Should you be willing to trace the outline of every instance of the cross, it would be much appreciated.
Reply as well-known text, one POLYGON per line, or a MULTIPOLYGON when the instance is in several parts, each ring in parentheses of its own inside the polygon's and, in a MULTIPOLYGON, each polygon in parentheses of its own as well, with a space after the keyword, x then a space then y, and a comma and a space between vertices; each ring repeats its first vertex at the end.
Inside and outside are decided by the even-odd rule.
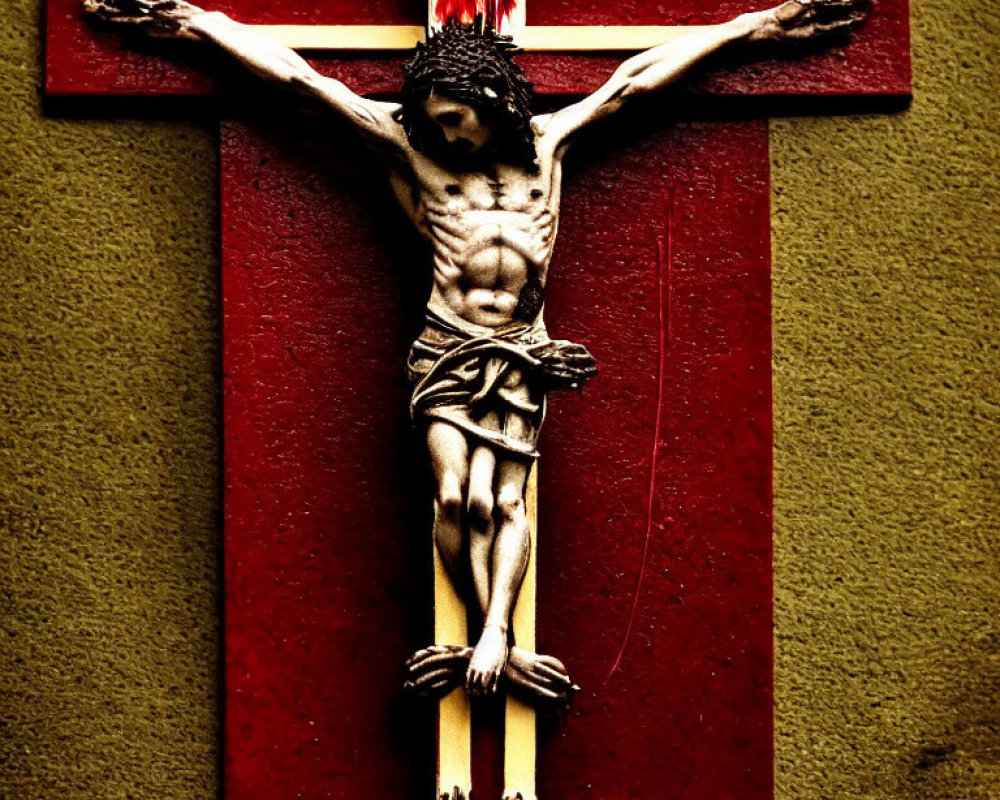
MULTIPOLYGON (((243 508, 229 509, 227 537, 230 563, 234 578, 231 582, 242 586, 245 582, 239 571, 261 570, 260 565, 248 567, 253 559, 247 556, 246 546, 239 538, 242 532, 253 529, 254 525, 247 522, 248 517, 267 515, 267 511, 260 509, 246 509, 246 494, 241 484, 253 482, 258 471, 245 457, 244 449, 248 447, 245 434, 260 436, 260 432, 247 423, 246 418, 262 412, 253 408, 246 398, 254 395, 253 380, 263 378, 256 372, 264 368, 252 362, 261 359, 270 359, 274 364, 274 354, 267 355, 259 345, 267 343, 266 330, 273 327, 274 309, 262 309, 256 306, 257 299, 249 296, 258 291, 265 291, 270 287, 260 286, 248 290, 243 284, 248 280, 239 263, 251 263, 272 245, 251 244, 248 249, 244 242, 228 241, 224 240, 224 255, 226 275, 229 279, 228 288, 224 289, 227 307, 227 331, 226 335, 227 361, 236 365, 227 382, 227 464, 230 471, 226 486, 230 488, 228 505, 237 506, 242 503, 243 508), (241 328, 247 325, 261 326, 265 331, 265 335, 247 333, 241 328), (245 358, 246 343, 240 339, 251 340, 250 349, 255 351, 252 358, 245 358)), ((605 683, 613 679, 621 670, 621 660, 629 643, 627 635, 632 629, 636 620, 635 614, 643 587, 642 578, 647 564, 646 557, 651 537, 657 530, 662 534, 665 523, 659 518, 668 516, 661 508, 658 512, 654 507, 658 463, 657 457, 661 442, 665 441, 660 435, 664 417, 665 389, 669 392, 673 383, 665 380, 664 374, 665 353, 671 346, 671 325, 676 332, 683 324, 683 314, 675 314, 675 304, 673 294, 677 289, 676 279, 670 275, 676 261, 683 262, 683 255, 675 257, 676 253, 683 253, 684 238, 693 238, 692 232, 685 233, 677 218, 691 215, 690 207, 677 212, 676 206, 675 189, 671 188, 665 197, 661 197, 658 204, 655 197, 651 199, 649 209, 656 215, 657 204, 662 209, 662 215, 658 221, 661 233, 653 236, 653 259, 657 278, 655 302, 656 314, 661 323, 653 360, 658 361, 660 365, 655 401, 654 427, 656 431, 653 441, 648 487, 648 511, 644 537, 638 537, 642 542, 642 559, 639 572, 639 582, 629 598, 634 601, 631 613, 623 620, 626 633, 621 649, 614 657, 606 676, 605 683)), ((446 735, 442 736, 439 754, 439 789, 443 790, 450 786, 467 786, 471 772, 469 736, 468 710, 461 692, 457 690, 442 702, 441 717, 441 729, 446 735)), ((232 227, 249 231, 243 223, 242 214, 251 215, 255 221, 255 226, 264 227, 261 215, 252 215, 248 208, 254 205, 254 198, 248 194, 245 186, 240 184, 241 179, 250 177, 254 171, 252 153, 268 154, 269 147, 248 143, 245 132, 235 127, 229 127, 223 144, 228 153, 224 180, 231 194, 225 202, 234 204, 224 207, 224 226, 227 218, 233 223, 232 227), (237 210, 239 203, 234 203, 232 198, 237 196, 246 201, 246 208, 241 212, 237 210)), ((525 797, 534 796, 534 722, 530 711, 511 701, 507 708, 507 754, 505 784, 509 795, 513 796, 519 792, 525 797)), ((248 692, 247 687, 252 685, 251 670, 238 662, 240 658, 248 658, 247 653, 239 639, 240 631, 244 631, 253 611, 242 604, 239 596, 230 596, 230 631, 237 631, 235 636, 230 635, 230 642, 236 645, 230 652, 236 652, 229 665, 230 682, 228 688, 231 712, 235 709, 233 716, 246 722, 253 718, 245 710, 241 713, 240 708, 249 709, 267 692, 248 692)), ((838 80, 843 81, 843 70, 839 69, 821 76, 820 83, 824 82, 835 87, 834 92, 862 94, 868 92, 885 95, 905 93, 905 63, 896 63, 888 76, 879 76, 880 84, 875 87, 867 86, 854 74, 855 82, 837 85, 838 80)), ((231 768, 230 788, 232 793, 260 791, 266 795, 267 791, 259 783, 255 789, 247 789, 246 775, 254 771, 246 765, 250 760, 248 741, 241 730, 239 722, 231 722, 228 727, 231 763, 238 766, 231 768)), ((73 93, 89 82, 105 80, 105 90, 116 88, 115 81, 122 76, 110 77, 100 69, 101 59, 97 58, 97 68, 82 77, 71 70, 61 72, 57 69, 49 73, 51 91, 56 94, 73 93), (67 74, 71 79, 78 80, 77 90, 73 89, 71 80, 69 91, 65 87, 67 74), (59 80, 61 75, 64 81, 60 90, 59 80)), ((454 630, 454 626, 461 626, 462 616, 453 604, 449 613, 449 603, 440 599, 448 595, 449 587, 439 568, 435 570, 438 619, 439 632, 445 641, 454 641, 462 632, 454 630)), ((523 642, 533 634, 532 603, 535 587, 530 570, 515 615, 514 626, 518 631, 518 640, 523 642)), ((326 41, 315 39, 316 34, 321 32, 323 36, 336 36, 339 32, 324 26, 314 28, 283 27, 275 32, 288 43, 306 46, 312 49, 326 41)), ((550 92, 558 92, 559 88, 577 90, 593 88, 593 84, 599 81, 600 77, 579 71, 575 75, 557 74, 555 78, 547 78, 550 92)), ((303 360, 302 350, 308 351, 308 337, 302 340, 303 334, 287 333, 289 343, 283 346, 292 362, 303 360)), ((723 79, 722 87, 709 85, 708 91, 717 94, 739 94, 744 88, 740 83, 741 78, 730 75, 723 79)), ((175 73, 172 77, 167 73, 168 77, 160 84, 160 88, 176 91, 178 87, 183 88, 187 80, 190 88, 192 78, 175 73)), ((375 36, 376 40, 381 41, 384 34, 392 47, 400 47, 400 30, 372 32, 369 27, 368 32, 375 36)), ((58 23, 59 15, 50 13, 50 32, 57 40, 61 31, 64 35, 67 28, 73 30, 73 25, 64 22, 61 28, 58 23)), ((783 88, 787 91, 787 80, 779 74, 772 72, 770 87, 773 94, 781 93, 783 88)), ((55 66, 72 50, 62 50, 50 46, 50 53, 55 66)), ((753 88, 755 92, 766 94, 769 86, 767 77, 753 88)), ((868 64, 868 70, 884 56, 884 49, 877 46, 874 50, 877 56, 868 64)), ((544 36, 538 36, 533 45, 543 49, 553 47, 550 41, 547 45, 544 36)), ((290 524, 292 533, 308 527, 301 518, 290 524)), ((666 170, 668 183, 676 181, 678 168, 673 166, 666 170)), ((577 29, 578 41, 586 42, 588 36, 602 35, 601 30, 583 35, 581 29, 577 29)), ((618 39, 611 39, 618 49, 635 42, 634 36, 628 43, 618 39)), ((373 90, 382 89, 377 76, 367 88, 373 90)), ((270 780, 277 786, 287 778, 269 777, 260 780, 270 780)), ((657 26, 651 26, 655 35, 675 35, 666 31, 656 31, 657 26)), ((526 46, 533 44, 529 34, 525 33, 523 42, 526 46)), ((755 646, 760 650, 768 649, 758 637, 755 646)), ((323 372, 334 372, 336 368, 327 362, 323 372)), ((766 611, 758 610, 757 624, 766 615, 766 611)), ((117 52, 110 63, 115 64, 123 58, 117 52)), ((681 149, 691 146, 690 142, 677 142, 681 149)), ((50 7, 58 12, 59 3, 54 0, 50 7)), ((319 195, 329 195, 329 189, 319 189, 319 195)), ((312 223, 314 230, 324 228, 314 220, 312 223)), ((283 455, 274 453, 271 457, 280 462, 283 455)), ((336 47, 341 40, 334 38, 330 40, 336 47)), ((600 186, 592 187, 594 195, 599 193, 600 186)), ((412 40, 413 26, 409 26, 410 30, 408 42, 412 40)), ((289 272, 295 271, 295 264, 288 264, 289 272)), ((766 345, 759 342, 757 347, 762 347, 766 356, 766 345)), ((537 32, 542 33, 547 26, 538 26, 537 32)), ((362 32, 354 30, 346 33, 351 36, 362 32)), ((611 255, 616 252, 612 247, 604 255, 611 255)), ((533 476, 531 493, 534 493, 534 482, 538 478, 533 476)), ((253 755, 259 758, 265 756, 260 751, 253 755)), ((252 239, 254 234, 248 231, 244 235, 252 239)), ((637 31, 642 35, 647 35, 645 28, 637 31)), ((862 69, 860 75, 866 76, 871 74, 862 69)), ((298 180, 308 180, 305 176, 297 175, 298 180)), ((353 220, 358 228, 362 226, 359 220, 353 220)), ((757 385, 759 392, 764 390, 751 380, 751 385, 757 385)), ((270 497, 275 500, 279 493, 275 492, 270 497)), ((293 281, 297 278, 292 275, 287 279, 293 281)), ((563 58, 563 64, 573 64, 563 58)), ((267 172, 257 166, 257 172, 267 172)), ((627 242, 628 236, 624 236, 621 242, 627 242)), ((318 365, 313 364, 311 369, 315 371, 318 365)), ((898 26, 894 34, 899 38, 898 26)), ((274 276, 266 276, 269 283, 274 276)), ((555 526, 562 532, 562 524, 555 526)), ((299 598, 299 603, 305 602, 305 598, 299 598)), ((755 758, 761 758, 759 749, 755 758)), ((716 227, 722 228, 723 224, 719 222, 716 227)), ((281 553, 281 546, 274 551, 281 553)), ((558 62, 559 55, 552 60, 558 62)), ((754 246, 746 245, 751 251, 754 246)), ((121 89, 122 84, 118 83, 117 88, 121 89)), ((761 768, 759 760, 756 767, 761 768)), ((766 517, 766 508, 762 508, 766 517)), ((297 513, 293 509, 289 514, 297 513)), ((262 712, 259 706, 256 712, 262 712)), ((761 334, 758 326, 757 335, 761 334)), ((755 541, 760 545, 760 538, 755 541)), ((358 42, 364 41, 360 36, 358 42)), ((758 349, 757 356, 762 354, 758 349)), ((602 796, 613 796, 606 793, 602 796)), ((742 480, 748 480, 745 475, 742 480)), ((759 538, 760 531, 756 531, 759 538)))

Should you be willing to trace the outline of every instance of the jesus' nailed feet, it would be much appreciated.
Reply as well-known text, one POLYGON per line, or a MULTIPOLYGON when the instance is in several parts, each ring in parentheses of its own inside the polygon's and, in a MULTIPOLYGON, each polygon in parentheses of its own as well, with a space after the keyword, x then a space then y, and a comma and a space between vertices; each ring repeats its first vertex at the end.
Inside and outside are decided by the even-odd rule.
MULTIPOLYGON (((562 662, 554 657, 535 653, 515 646, 510 648, 499 681, 485 696, 504 691, 537 708, 556 711, 568 709, 574 694, 579 688, 571 680, 562 662)), ((459 645, 435 645, 418 651, 406 661, 407 674, 406 688, 424 697, 435 699, 445 696, 454 689, 467 683, 470 661, 473 656, 473 648, 459 645)))

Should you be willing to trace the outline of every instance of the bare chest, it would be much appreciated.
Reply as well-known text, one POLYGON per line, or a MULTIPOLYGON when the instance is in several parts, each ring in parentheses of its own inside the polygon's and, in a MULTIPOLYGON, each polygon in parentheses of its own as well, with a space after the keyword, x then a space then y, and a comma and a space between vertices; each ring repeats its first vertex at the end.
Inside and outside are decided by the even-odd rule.
POLYGON ((550 185, 542 176, 511 168, 499 168, 490 174, 477 172, 452 174, 444 173, 433 175, 431 180, 420 181, 419 190, 419 206, 425 211, 463 215, 478 212, 507 212, 517 214, 531 214, 548 207, 551 196, 550 185))

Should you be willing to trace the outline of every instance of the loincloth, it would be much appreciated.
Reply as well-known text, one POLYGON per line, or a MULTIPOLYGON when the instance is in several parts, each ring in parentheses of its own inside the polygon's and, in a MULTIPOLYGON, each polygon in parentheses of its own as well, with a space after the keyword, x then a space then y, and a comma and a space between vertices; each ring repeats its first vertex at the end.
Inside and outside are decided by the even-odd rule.
POLYGON ((482 334, 464 330, 429 311, 425 329, 412 346, 407 366, 412 386, 410 416, 415 420, 448 422, 472 437, 502 450, 512 456, 530 459, 538 457, 536 443, 545 413, 547 391, 566 386, 578 387, 595 372, 592 358, 582 346, 559 340, 550 339, 542 326, 517 323, 482 334), (572 352, 577 366, 570 369, 567 355, 572 352), (589 359, 588 364, 580 368, 581 352, 589 359))

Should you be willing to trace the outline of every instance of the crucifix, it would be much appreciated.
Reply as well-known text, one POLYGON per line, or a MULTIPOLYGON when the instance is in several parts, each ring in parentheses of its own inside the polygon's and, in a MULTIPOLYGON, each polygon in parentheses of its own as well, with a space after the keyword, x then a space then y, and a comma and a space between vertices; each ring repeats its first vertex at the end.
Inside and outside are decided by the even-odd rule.
MULTIPOLYGON (((546 393, 555 388, 578 388, 594 374, 594 365, 587 348, 549 337, 541 316, 558 219, 562 156, 579 131, 617 113, 630 96, 660 90, 706 56, 734 44, 805 37, 837 30, 856 22, 854 3, 791 2, 714 25, 563 29, 559 26, 524 27, 524 6, 471 10, 433 2, 428 28, 435 33, 409 65, 411 101, 419 107, 419 115, 407 114, 407 87, 402 103, 364 99, 338 81, 316 72, 286 47, 413 46, 421 27, 268 26, 264 32, 181 3, 93 2, 88 7, 122 24, 145 26, 151 34, 215 43, 253 71, 318 98, 387 153, 390 180, 400 205, 431 245, 435 267, 424 330, 417 335, 409 360, 413 418, 423 427, 435 473, 434 646, 420 649, 409 662, 411 684, 439 695, 437 797, 466 796, 473 784, 471 697, 482 699, 489 715, 489 698, 509 689, 504 711, 504 796, 535 797, 535 721, 530 701, 544 701, 565 706, 574 687, 561 660, 535 653, 535 553, 545 546, 535 536, 536 446, 546 393), (594 76, 575 78, 573 88, 597 89, 555 111, 531 117, 526 87, 497 33, 539 50, 657 46, 653 51, 627 61, 601 87, 590 87, 594 76), (459 54, 467 70, 488 66, 484 85, 468 87, 468 75, 454 77, 449 54, 459 54), (520 112, 521 126, 518 139, 517 114, 485 117, 490 104, 520 112), (467 629, 467 610, 476 629, 467 629)), ((328 398, 353 395, 351 384, 317 391, 306 378, 343 370, 317 355, 328 348, 350 362, 349 374, 364 363, 368 374, 385 376, 384 367, 372 366, 371 335, 363 337, 365 348, 351 350, 354 341, 338 341, 342 323, 313 325, 311 301, 321 296, 334 307, 345 296, 353 299, 338 311, 363 315, 366 322, 392 327, 358 283, 359 269, 368 280, 373 272, 371 239, 378 239, 380 229, 350 215, 328 186, 313 190, 317 198, 334 201, 329 213, 343 218, 335 232, 344 238, 335 243, 343 281, 334 288, 310 264, 307 296, 288 290, 302 266, 291 254, 302 229, 330 233, 330 217, 308 219, 317 211, 293 192, 277 188, 289 204, 260 203, 261 185, 275 178, 268 168, 274 148, 248 144, 245 131, 231 125, 223 138, 230 162, 224 163, 227 425, 242 407, 244 421, 227 426, 228 730, 230 796, 339 796, 350 768, 328 766, 325 736, 308 736, 310 726, 333 730, 331 721, 314 719, 315 701, 304 699, 293 683, 316 689, 294 666, 278 680, 245 645, 268 626, 267 617, 289 607, 350 608, 307 565, 330 557, 328 537, 338 530, 366 536, 373 527, 396 532, 399 512, 388 508, 378 491, 386 482, 363 458, 347 470, 356 481, 346 493, 368 495, 350 521, 332 524, 330 501, 316 502, 322 493, 299 495, 291 488, 299 462, 332 457, 348 460, 358 440, 343 432, 326 432, 340 447, 302 458, 297 432, 300 427, 314 436, 329 423, 315 423, 320 416, 353 427, 328 398), (280 409, 289 401, 266 373, 292 370, 300 392, 308 392, 304 406, 282 419, 282 429, 255 429, 244 420, 262 412, 249 406, 270 401, 280 409), (282 586, 269 603, 246 603, 246 574, 263 575, 282 586), (306 780, 287 767, 279 774, 254 772, 276 752, 306 764, 306 780), (287 704, 298 710, 277 727, 285 740, 262 745, 269 723, 281 718, 287 704), (275 263, 284 263, 283 275, 260 269, 261 253, 279 254, 275 263), (230 332, 252 323, 259 332, 242 341, 230 332), (292 305, 296 314, 272 307, 265 298, 278 286, 273 306, 292 305), (267 476, 276 467, 281 476, 273 478, 280 491, 266 489, 267 476), (292 553, 306 565, 272 564, 292 553), (279 511, 267 508, 285 492, 279 511), (263 246, 257 237, 277 237, 263 246)), ((657 366, 652 397, 652 447, 637 504, 626 488, 619 499, 622 517, 611 502, 596 503, 607 523, 626 520, 645 504, 642 535, 630 547, 640 555, 619 645, 608 648, 595 698, 615 696, 614 680, 628 667, 622 666, 638 624, 645 580, 670 584, 669 569, 649 559, 650 541, 673 525, 685 526, 684 494, 674 488, 672 512, 664 511, 661 446, 682 421, 668 418, 666 396, 685 379, 670 380, 666 350, 683 348, 684 314, 677 309, 697 294, 684 287, 684 244, 699 236, 734 249, 741 256, 712 288, 742 297, 702 314, 719 325, 707 335, 721 350, 695 348, 688 362, 716 371, 713 385, 688 389, 687 398, 746 393, 764 430, 735 435, 750 441, 724 452, 734 458, 748 460, 751 479, 736 469, 736 483, 750 484, 749 500, 734 488, 724 468, 721 485, 734 505, 695 512, 704 533, 713 514, 726 520, 715 528, 720 540, 737 533, 727 550, 727 588, 737 587, 726 601, 755 603, 751 620, 731 624, 730 637, 740 625, 755 631, 749 646, 746 641, 718 656, 717 670, 748 669, 750 686, 729 678, 730 692, 754 709, 745 719, 735 719, 733 748, 756 770, 742 796, 761 796, 769 782, 769 713, 760 711, 768 695, 767 582, 761 581, 760 563, 767 558, 766 489, 761 497, 762 466, 767 469, 768 417, 759 403, 770 400, 759 376, 766 371, 766 328, 756 324, 757 345, 739 356, 741 344, 736 330, 725 331, 725 315, 767 308, 760 281, 743 279, 761 266, 761 252, 767 250, 759 237, 754 242, 722 237, 733 225, 725 202, 737 198, 736 215, 760 228, 760 173, 737 168, 729 178, 723 166, 712 179, 753 185, 741 195, 740 187, 713 188, 725 201, 716 207, 711 229, 684 224, 696 216, 691 194, 678 201, 679 184, 705 182, 705 173, 684 160, 708 143, 696 126, 682 134, 676 162, 659 165, 646 150, 624 174, 636 213, 649 216, 572 253, 613 264, 627 277, 616 326, 636 328, 618 341, 645 340, 647 360, 657 366), (637 294, 631 269, 650 277, 652 292, 637 294), (712 360, 727 362, 731 386, 712 360), (656 168, 636 186, 634 177, 651 164, 656 168), (763 741, 747 743, 750 732, 763 741)), ((318 653, 330 653, 302 637, 300 626, 271 627, 263 650, 273 649, 274 663, 312 664, 315 671, 318 653)), ((664 726, 667 740, 679 741, 693 734, 666 715, 634 718, 637 727, 664 726)), ((359 789, 387 797, 398 768, 381 764, 384 775, 368 774, 359 789)), ((379 672, 385 659, 365 660, 372 652, 367 642, 358 642, 351 675, 379 672)), ((593 514, 557 514, 550 528, 601 528, 593 514)), ((609 789, 594 796, 631 796, 632 776, 620 770, 609 789)), ((353 716, 345 739, 358 749, 368 731, 363 713, 353 716)), ((675 680, 674 662, 693 658, 656 657, 654 681, 675 680)), ((629 441, 626 418, 604 421, 603 437, 629 441)), ((760 156, 760 128, 748 138, 732 130, 737 146, 760 156)), ((698 606, 681 581, 664 595, 698 606)), ((478 795, 497 782, 488 766, 477 768, 488 777, 476 781, 478 795)), ((586 241, 588 220, 566 220, 580 241, 586 241)), ((329 616, 317 620, 320 627, 351 628, 350 621, 329 616)), ((596 770, 575 771, 589 785, 607 778, 596 770)), ((587 189, 597 199, 610 178, 607 173, 587 189)), ((343 475, 324 464, 301 467, 321 475, 343 475)), ((576 634, 600 636, 591 618, 576 634)), ((573 432, 562 429, 565 452, 573 452, 573 432)), ((724 741, 712 723, 702 732, 709 740, 724 741)), ((602 725, 622 712, 590 713, 602 725)), ((628 675, 631 691, 642 693, 642 678, 628 675)), ((657 621, 643 634, 648 646, 656 640, 657 621)), ((569 476, 556 475, 554 487, 575 485, 569 476)), ((713 479, 709 477, 689 496, 696 501, 713 479)), ((335 549, 344 556, 355 542, 338 541, 335 549)), ((678 797, 696 777, 678 779, 678 797)), ((352 558, 354 569, 364 572, 366 558, 352 558)), ((629 448, 619 450, 621 465, 629 464, 629 448)), ((386 287, 379 284, 374 297, 385 300, 386 287)), ((724 147, 722 161, 740 157, 724 147)), ((699 681, 683 678, 678 683, 699 688, 699 681)), ((326 674, 326 680, 343 680, 343 673, 326 674)), ((674 441, 677 451, 686 448, 681 436, 674 441)), ((359 580, 358 595, 371 591, 359 580)), ((550 790, 545 796, 562 796, 566 791, 550 790)), ((607 362, 619 363, 609 347, 607 362)), ((569 571, 572 557, 559 561, 569 571)))

